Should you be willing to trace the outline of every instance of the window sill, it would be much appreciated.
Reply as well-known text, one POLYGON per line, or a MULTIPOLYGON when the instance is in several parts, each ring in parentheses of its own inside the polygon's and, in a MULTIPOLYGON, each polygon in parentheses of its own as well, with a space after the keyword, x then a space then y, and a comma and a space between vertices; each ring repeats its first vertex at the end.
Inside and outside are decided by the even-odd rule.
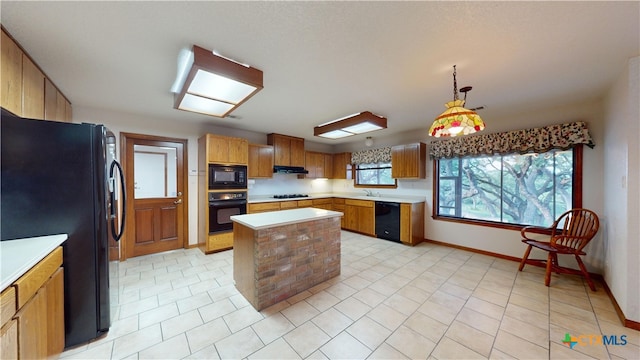
MULTIPOLYGON (((432 219, 440 221, 444 221, 464 224, 488 227, 507 230, 519 231, 527 225, 510 224, 481 220, 467 219, 451 217, 446 216, 434 215, 432 219)), ((547 229, 538 228, 532 229, 527 232, 551 235, 551 230, 547 229)))

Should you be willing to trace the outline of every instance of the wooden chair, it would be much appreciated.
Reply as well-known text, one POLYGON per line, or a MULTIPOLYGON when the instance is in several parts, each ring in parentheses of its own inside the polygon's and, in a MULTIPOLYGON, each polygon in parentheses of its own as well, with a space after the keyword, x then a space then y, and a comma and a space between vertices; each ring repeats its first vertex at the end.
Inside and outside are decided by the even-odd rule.
POLYGON ((582 250, 595 235, 599 228, 599 217, 592 211, 587 209, 577 208, 564 213, 546 230, 551 230, 550 241, 541 241, 530 238, 526 233, 535 228, 542 229, 538 227, 532 226, 528 226, 521 229, 522 242, 528 245, 519 266, 519 272, 524 268, 525 264, 544 265, 546 268, 545 281, 545 285, 549 287, 551 274, 552 270, 559 274, 564 273, 581 275, 585 277, 592 291, 597 291, 580 257, 587 254, 582 250), (574 269, 559 266, 557 256, 559 254, 574 255, 580 269, 580 271, 574 269), (537 259, 528 259, 532 246, 548 252, 547 260, 537 259))

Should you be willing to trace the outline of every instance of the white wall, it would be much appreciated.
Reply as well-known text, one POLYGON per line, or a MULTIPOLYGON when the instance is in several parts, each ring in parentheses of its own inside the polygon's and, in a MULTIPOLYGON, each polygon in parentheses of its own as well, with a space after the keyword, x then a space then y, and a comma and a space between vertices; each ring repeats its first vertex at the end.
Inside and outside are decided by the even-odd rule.
POLYGON ((640 201, 640 147, 638 139, 640 132, 640 113, 638 100, 640 96, 640 57, 634 57, 628 64, 609 93, 605 102, 605 112, 606 126, 604 134, 604 184, 603 189, 606 194, 604 205, 604 212, 610 221, 604 230, 605 256, 604 277, 627 319, 640 322, 640 267, 638 259, 640 252, 639 205, 640 201))

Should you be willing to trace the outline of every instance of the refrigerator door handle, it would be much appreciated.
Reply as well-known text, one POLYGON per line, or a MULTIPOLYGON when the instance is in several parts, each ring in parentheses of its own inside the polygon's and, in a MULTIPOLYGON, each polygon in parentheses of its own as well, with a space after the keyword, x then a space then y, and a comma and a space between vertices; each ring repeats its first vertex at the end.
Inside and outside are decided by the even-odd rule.
POLYGON ((110 200, 111 204, 110 225, 111 230, 114 240, 119 241, 123 234, 124 230, 126 215, 126 198, 125 181, 121 165, 115 160, 113 160, 110 166, 109 176, 110 190, 110 200), (115 199, 115 187, 114 168, 117 167, 120 179, 121 188, 122 194, 122 215, 120 223, 120 227, 119 232, 116 232, 115 225, 116 214, 115 199))

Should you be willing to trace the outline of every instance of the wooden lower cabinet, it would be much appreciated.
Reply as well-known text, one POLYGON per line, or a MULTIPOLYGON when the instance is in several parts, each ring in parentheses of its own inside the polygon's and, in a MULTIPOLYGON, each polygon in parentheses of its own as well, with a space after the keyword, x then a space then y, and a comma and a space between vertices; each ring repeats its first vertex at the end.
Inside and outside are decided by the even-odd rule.
POLYGON ((56 358, 63 351, 65 342, 64 315, 64 275, 62 266, 62 248, 59 247, 32 268, 9 287, 3 291, 0 297, 0 304, 2 308, 2 328, 0 332, 0 359, 37 359, 56 358))
POLYGON ((271 211, 276 211, 281 209, 280 206, 280 202, 267 202, 263 203, 252 203, 248 204, 248 213, 257 213, 271 211))
POLYGON ((18 342, 19 358, 24 359, 43 359, 47 358, 47 298, 46 290, 43 288, 37 292, 31 300, 25 304, 15 316, 18 323, 18 342))
POLYGON ((323 198, 321 199, 313 199, 312 202, 312 207, 317 208, 328 210, 333 210, 333 199, 331 198, 323 198))
POLYGON ((344 214, 341 218, 341 228, 346 229, 346 224, 345 220, 346 216, 345 211, 345 199, 343 198, 333 198, 332 203, 332 210, 334 211, 341 212, 344 214))
POLYGON ((0 331, 0 359, 18 359, 18 320, 12 319, 3 326, 0 331))
POLYGON ((419 203, 402 203, 400 207, 400 241, 408 245, 414 246, 424 241, 424 212, 425 202, 419 203))
POLYGON ((1 322, 0 339, 0 359, 16 359, 18 356, 18 339, 17 330, 18 326, 17 321, 14 317, 17 308, 15 287, 10 286, 0 294, 0 318, 1 322))
POLYGON ((204 252, 207 253, 215 252, 229 249, 233 247, 233 232, 224 232, 226 233, 213 234, 209 234, 204 252))
POLYGON ((279 204, 280 210, 282 210, 293 209, 298 208, 298 202, 296 201, 287 201, 285 202, 280 202, 279 204))
POLYGON ((64 335, 65 331, 64 322, 64 268, 60 267, 47 283, 44 287, 47 295, 47 350, 48 356, 59 354, 64 350, 65 344, 65 339, 64 335))
POLYGON ((375 201, 345 199, 344 220, 344 226, 345 230, 350 230, 372 236, 375 236, 375 201))

